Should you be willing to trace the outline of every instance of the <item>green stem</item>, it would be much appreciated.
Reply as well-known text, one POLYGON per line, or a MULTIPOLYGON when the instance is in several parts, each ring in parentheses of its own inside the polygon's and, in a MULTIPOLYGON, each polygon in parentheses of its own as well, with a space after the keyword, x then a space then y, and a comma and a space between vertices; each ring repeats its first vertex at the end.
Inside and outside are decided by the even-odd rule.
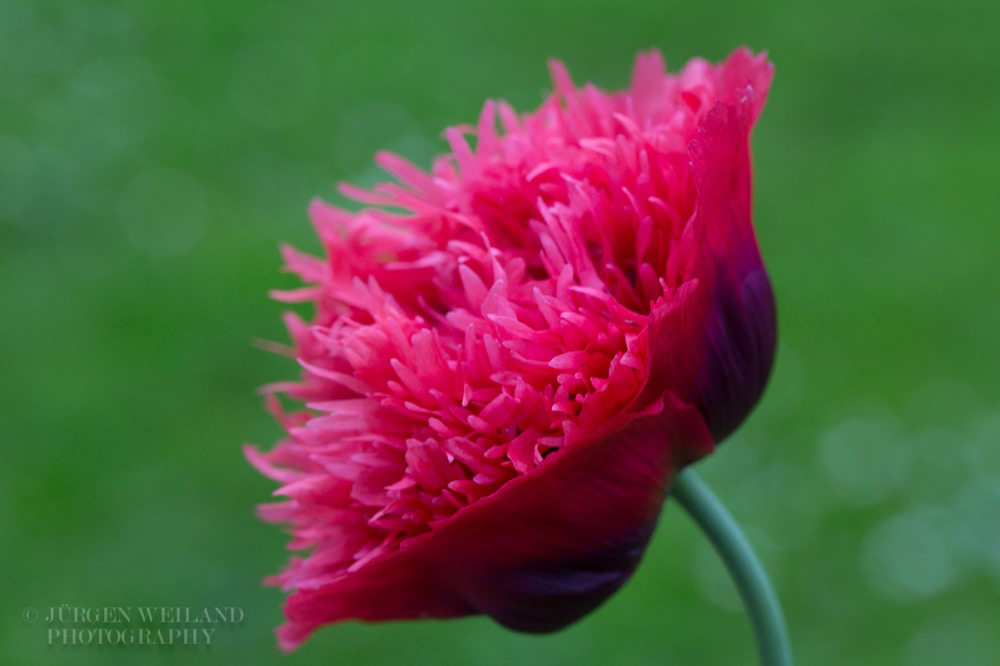
POLYGON ((727 566, 739 590, 752 621, 762 666, 791 666, 792 660, 786 625, 779 602, 766 573, 743 532, 721 502, 693 471, 685 468, 675 477, 672 493, 684 508, 707 535, 727 566))

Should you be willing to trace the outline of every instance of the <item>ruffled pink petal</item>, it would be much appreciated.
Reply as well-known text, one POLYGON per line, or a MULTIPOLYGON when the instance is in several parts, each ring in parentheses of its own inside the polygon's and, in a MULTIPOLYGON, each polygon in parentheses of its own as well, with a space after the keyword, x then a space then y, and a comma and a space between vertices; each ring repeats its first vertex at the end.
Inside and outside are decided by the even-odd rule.
POLYGON ((588 84, 578 89, 561 62, 550 63, 555 91, 536 112, 519 115, 504 102, 485 104, 476 127, 451 128, 445 134, 453 152, 436 160, 428 172, 385 152, 376 161, 399 180, 366 190, 344 185, 341 192, 370 207, 354 213, 315 201, 309 210, 326 255, 315 259, 286 247, 285 266, 307 283, 305 288, 274 294, 281 301, 314 303, 313 321, 286 317, 302 379, 272 384, 264 391, 287 436, 268 454, 248 449, 249 462, 280 485, 281 502, 260 508, 262 518, 290 525, 292 549, 305 551, 269 582, 290 590, 282 645, 293 648, 319 625, 346 619, 376 620, 485 613, 518 630, 548 631, 572 622, 618 589, 638 563, 675 470, 705 455, 742 420, 760 395, 770 370, 775 340, 774 301, 751 226, 749 132, 767 93, 772 69, 764 58, 740 49, 720 66, 694 59, 673 77, 655 51, 636 58, 631 89, 611 94, 588 84), (289 411, 279 395, 305 406, 289 411))

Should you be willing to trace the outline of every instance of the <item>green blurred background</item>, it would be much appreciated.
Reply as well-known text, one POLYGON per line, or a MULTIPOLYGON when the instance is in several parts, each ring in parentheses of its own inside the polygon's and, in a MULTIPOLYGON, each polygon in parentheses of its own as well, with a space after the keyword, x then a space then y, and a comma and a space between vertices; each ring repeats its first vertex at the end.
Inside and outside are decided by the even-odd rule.
POLYGON ((294 363, 254 348, 254 339, 284 340, 279 305, 266 298, 267 289, 297 284, 280 270, 279 241, 318 251, 304 208, 314 194, 333 199, 336 180, 370 184, 380 178, 370 157, 385 147, 424 165, 443 149, 442 128, 475 119, 486 97, 503 97, 522 110, 533 109, 549 86, 545 58, 560 56, 578 80, 622 88, 637 50, 659 46, 674 70, 692 55, 720 59, 738 44, 768 50, 777 67, 773 89, 755 134, 756 225, 780 303, 780 349, 770 389, 754 415, 700 470, 747 529, 781 591, 799 664, 1000 664, 1000 262, 998 162, 1000 155, 1000 13, 993 2, 729 2, 357 2, 0 1, 0 440, 0 663, 661 664, 755 664, 749 625, 725 572, 690 521, 670 503, 642 567, 627 587, 591 616, 553 637, 525 637, 483 619, 327 627, 287 659, 273 647, 283 594, 259 582, 284 564, 286 536, 251 513, 273 490, 240 456, 244 441, 268 447, 280 434, 255 393, 256 386, 295 375, 294 363), (26 622, 23 611, 61 606, 236 606, 246 613, 241 625, 219 629, 211 648, 47 647, 44 621, 26 622))

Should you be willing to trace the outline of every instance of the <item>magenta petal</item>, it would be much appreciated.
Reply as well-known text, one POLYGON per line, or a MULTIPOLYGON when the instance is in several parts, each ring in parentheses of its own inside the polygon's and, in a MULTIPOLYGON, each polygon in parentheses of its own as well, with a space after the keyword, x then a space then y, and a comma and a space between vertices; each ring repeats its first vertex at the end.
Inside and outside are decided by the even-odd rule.
POLYGON ((439 581, 420 556, 411 556, 401 551, 394 552, 369 563, 361 570, 345 574, 336 581, 314 589, 304 589, 291 594, 285 604, 286 624, 278 628, 277 633, 282 649, 290 651, 296 648, 316 629, 324 624, 347 619, 374 621, 391 619, 446 618, 468 615, 477 612, 474 608, 444 591, 439 581))
POLYGON ((726 72, 731 88, 729 99, 720 101, 700 124, 698 137, 692 148, 699 205, 695 223, 705 220, 711 252, 704 255, 714 266, 705 272, 713 276, 709 307, 702 318, 704 365, 696 380, 699 404, 718 442, 736 429, 759 399, 766 385, 772 367, 777 333, 775 305, 771 285, 758 248, 752 225, 752 191, 749 134, 766 97, 773 69, 762 57, 754 57, 745 51, 737 51, 727 62, 726 72))
POLYGON ((689 144, 698 203, 691 225, 698 239, 698 257, 690 276, 692 283, 688 297, 652 314, 649 326, 653 360, 652 387, 672 389, 699 406, 717 443, 736 429, 759 399, 770 375, 776 342, 776 313, 772 289, 753 231, 751 216, 751 175, 749 136, 753 121, 762 104, 771 75, 771 67, 740 50, 727 63, 726 78, 731 88, 727 101, 720 100, 700 122, 696 139, 689 144))
POLYGON ((742 91, 743 99, 735 104, 718 104, 703 122, 693 152, 695 156, 695 175, 699 196, 699 207, 694 223, 709 226, 709 245, 714 251, 705 255, 707 265, 703 273, 709 286, 705 293, 706 307, 697 321, 701 343, 693 342, 700 349, 704 364, 695 377, 696 401, 703 411, 717 441, 721 441, 739 425, 759 399, 770 374, 776 342, 776 313, 772 290, 751 226, 751 185, 749 135, 755 101, 753 88, 742 91))
POLYGON ((560 629, 594 609, 626 581, 638 563, 651 535, 675 469, 695 451, 705 456, 714 445, 699 412, 670 395, 662 412, 637 418, 625 427, 561 452, 526 476, 512 480, 493 495, 470 506, 394 551, 319 588, 298 591, 290 596, 285 609, 289 622, 278 631, 284 646, 291 650, 319 625, 346 619, 377 620, 457 616, 483 612, 506 626, 523 631, 544 632, 560 629))

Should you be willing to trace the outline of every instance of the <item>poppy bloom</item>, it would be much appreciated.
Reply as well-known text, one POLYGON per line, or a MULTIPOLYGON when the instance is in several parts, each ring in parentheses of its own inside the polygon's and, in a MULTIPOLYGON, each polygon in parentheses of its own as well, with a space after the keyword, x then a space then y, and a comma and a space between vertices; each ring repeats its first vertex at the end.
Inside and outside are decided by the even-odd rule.
POLYGON ((327 256, 319 259, 285 248, 286 265, 308 285, 275 297, 315 305, 312 323, 286 316, 302 379, 264 389, 288 435, 270 452, 245 451, 258 470, 280 483, 282 501, 259 508, 265 520, 291 525, 291 549, 306 551, 270 581, 290 591, 279 639, 290 650, 321 625, 348 619, 381 620, 485 614, 514 629, 541 633, 562 628, 595 608, 627 580, 645 549, 676 470, 706 455, 743 420, 762 392, 771 368, 776 336, 773 295, 751 226, 750 130, 765 100, 773 69, 763 56, 738 49, 721 65, 694 59, 678 75, 667 75, 659 52, 640 54, 628 89, 610 94, 590 85, 577 88, 560 62, 550 64, 555 90, 536 112, 520 115, 504 103, 486 102, 477 125, 446 130, 452 154, 437 158, 429 174, 394 155, 382 152, 375 159, 397 182, 341 191, 369 207, 353 213, 316 201, 309 210, 327 256), (283 394, 305 406, 286 413, 275 394, 283 394))

